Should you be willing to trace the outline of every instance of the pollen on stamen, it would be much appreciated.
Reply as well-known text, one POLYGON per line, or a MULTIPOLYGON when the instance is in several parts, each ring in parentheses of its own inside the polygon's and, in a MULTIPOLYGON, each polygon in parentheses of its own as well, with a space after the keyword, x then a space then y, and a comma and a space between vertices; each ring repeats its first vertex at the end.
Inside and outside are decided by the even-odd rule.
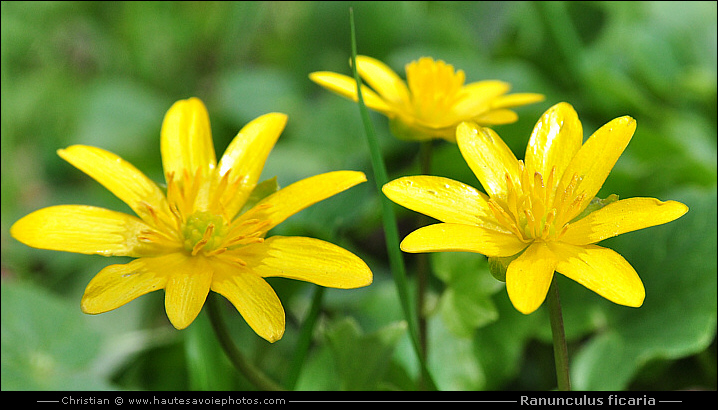
POLYGON ((222 246, 228 248, 240 245, 247 245, 257 243, 263 243, 265 238, 261 237, 262 231, 258 231, 248 235, 242 235, 236 236, 223 243, 222 246))
POLYGON ((225 192, 229 184, 229 173, 226 173, 221 177, 217 186, 213 191, 211 200, 209 206, 210 209, 219 209, 223 215, 225 212, 225 206, 222 200, 225 196, 225 192))
POLYGON ((215 227, 213 223, 209 223, 203 235, 203 238, 197 242, 194 246, 192 250, 192 255, 194 256, 208 243, 212 236, 215 227))
POLYGON ((147 243, 153 243, 157 242, 157 236, 153 232, 147 231, 142 231, 137 237, 137 238, 140 242, 147 243))
POLYGON ((187 186, 186 182, 182 181, 182 187, 180 187, 180 182, 174 177, 176 176, 175 172, 169 172, 166 174, 167 188, 167 197, 170 210, 179 221, 183 221, 189 209, 187 206, 187 198, 186 194, 187 186))
POLYGON ((516 221, 512 219, 500 205, 498 205, 494 199, 490 199, 488 204, 494 216, 498 221, 502 227, 506 228, 520 238, 524 238, 524 236, 517 226, 516 221))
POLYGON ((244 267, 245 266, 247 266, 247 262, 246 262, 240 258, 235 256, 226 256, 228 257, 224 257, 224 259, 237 264, 244 267))
POLYGON ((253 209, 258 210, 265 210, 273 207, 274 205, 270 203, 263 203, 255 206, 253 209))
POLYGON ((570 206, 569 202, 572 198, 573 194, 573 185, 574 178, 570 184, 564 189, 562 191, 558 192, 554 200, 554 207, 556 210, 558 215, 562 216, 566 214, 568 206, 569 208, 570 206))
POLYGON ((175 219, 177 223, 177 228, 181 230, 181 225, 184 220, 183 216, 176 205, 174 204, 173 204, 169 206, 169 208, 175 219))
POLYGON ((158 213, 154 206, 143 200, 138 203, 146 212, 151 218, 153 223, 155 227, 161 230, 168 231, 176 231, 179 227, 176 223, 172 227, 172 220, 167 220, 167 218, 161 218, 162 214, 158 213))
POLYGON ((163 239, 169 239, 163 233, 155 231, 148 230, 144 230, 137 236, 138 240, 148 243, 152 242, 156 243, 161 241, 163 239))
POLYGON ((536 171, 534 174, 534 182, 535 186, 539 186, 543 188, 545 186, 542 174, 540 172, 536 171))
POLYGON ((180 178, 181 180, 177 181, 173 172, 167 174, 168 188, 168 198, 170 195, 170 185, 173 188, 172 203, 176 204, 178 209, 181 214, 186 215, 192 212, 195 204, 195 200, 200 190, 203 174, 199 169, 192 174, 191 175, 187 169, 184 169, 180 178))
POLYGON ((557 235, 558 240, 559 239, 565 234, 568 229, 570 225, 569 223, 566 223, 561 230, 557 235))
POLYGON ((555 229, 553 224, 556 216, 556 210, 552 209, 546 216, 541 234, 541 237, 545 239, 549 237, 554 229, 555 229))
POLYGON ((556 166, 552 166, 547 179, 546 184, 546 188, 544 192, 544 202, 548 207, 552 202, 555 194, 554 183, 555 176, 556 170, 556 166))
POLYGON ((563 223, 567 222, 571 220, 579 214, 581 209, 580 209, 585 197, 585 194, 581 194, 573 199, 573 200, 569 205, 564 211, 563 216, 564 220, 563 223))
POLYGON ((149 245, 156 245, 168 247, 175 247, 177 242, 175 238, 172 238, 163 232, 159 231, 149 230, 142 230, 136 237, 137 241, 149 245))
POLYGON ((261 220, 256 218, 252 219, 248 219, 236 225, 236 227, 245 226, 249 226, 261 222, 261 220))
POLYGON ((150 215, 152 219, 155 223, 155 225, 159 226, 161 222, 157 213, 151 204, 143 200, 142 200, 138 202, 146 212, 150 215))
POLYGON ((209 256, 216 256, 221 254, 227 251, 227 248, 225 247, 221 247, 223 248, 219 248, 207 253, 206 255, 209 256))
POLYGON ((225 237, 227 240, 225 241, 223 246, 233 246, 244 243, 240 243, 247 238, 260 236, 266 227, 270 225, 270 221, 255 218, 251 219, 248 219, 238 223, 233 224, 225 237), (246 234, 247 231, 251 231, 253 234, 246 234))
POLYGON ((515 217, 519 215, 519 199, 517 190, 509 174, 506 172, 505 176, 507 187, 507 195, 506 200, 509 212, 513 214, 515 217))
POLYGON ((526 218, 526 224, 525 229, 527 238, 528 237, 534 238, 538 237, 537 225, 536 220, 533 214, 530 209, 524 209, 524 214, 526 218))

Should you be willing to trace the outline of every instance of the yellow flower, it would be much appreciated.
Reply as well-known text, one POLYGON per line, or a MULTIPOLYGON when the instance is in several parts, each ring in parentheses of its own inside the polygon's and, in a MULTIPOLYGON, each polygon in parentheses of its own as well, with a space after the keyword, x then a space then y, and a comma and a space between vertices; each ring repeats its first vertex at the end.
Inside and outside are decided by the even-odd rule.
MULTIPOLYGON (((503 81, 489 80, 465 84, 465 73, 461 70, 455 71, 453 66, 440 60, 436 61, 429 57, 423 57, 406 65, 406 83, 390 68, 382 62, 368 56, 357 56, 357 71, 373 90, 363 86, 362 95, 366 106, 383 114, 390 118, 392 131, 398 137, 414 140, 442 138, 455 143, 455 129, 462 121, 473 121, 481 125, 495 125, 515 122, 518 117, 510 108, 541 101, 545 98, 539 94, 525 93, 505 95, 511 86, 503 81)), ((331 72, 311 72, 310 79, 322 86, 354 101, 358 100, 355 78, 331 72)))
POLYGON ((508 295, 515 308, 526 315, 535 311, 544 301, 555 270, 615 303, 635 307, 641 306, 645 296, 644 287, 638 275, 628 262, 615 251, 595 245, 598 241, 624 233, 669 222, 678 218, 689 210, 684 204, 673 201, 662 202, 653 198, 632 198, 605 203, 594 198, 635 131, 636 124, 633 118, 626 116, 614 119, 599 129, 583 144, 582 126, 573 107, 565 103, 559 103, 548 110, 537 123, 530 137, 524 161, 519 161, 495 132, 472 123, 463 123, 457 129, 457 140, 461 153, 489 196, 463 183, 435 176, 413 176, 400 178, 385 185, 382 190, 389 198, 400 205, 435 218, 442 222, 421 228, 409 234, 400 245, 405 252, 467 251, 509 261, 505 276, 508 295))
POLYGON ((253 120, 240 131, 217 164, 212 141, 209 119, 205 106, 198 98, 177 101, 166 114, 161 131, 161 152, 167 187, 166 193, 133 166, 112 153, 91 146, 75 145, 57 151, 61 157, 99 182, 127 204, 139 217, 92 206, 66 205, 48 207, 29 214, 14 224, 10 231, 13 237, 32 247, 88 254, 127 256, 138 258, 128 263, 108 266, 96 275, 87 286, 81 304, 83 312, 94 314, 110 311, 144 294, 161 289, 165 289, 165 310, 170 321, 178 330, 187 327, 199 313, 210 290, 225 296, 258 335, 271 342, 281 339, 285 326, 285 314, 280 301, 264 277, 283 277, 307 281, 326 287, 351 288, 366 286, 372 282, 372 272, 362 260, 347 250, 321 240, 301 237, 265 237, 270 229, 304 208, 366 180, 364 173, 351 171, 331 172, 304 179, 266 196, 245 212, 241 213, 256 185, 265 161, 286 123, 286 114, 270 113, 253 120))

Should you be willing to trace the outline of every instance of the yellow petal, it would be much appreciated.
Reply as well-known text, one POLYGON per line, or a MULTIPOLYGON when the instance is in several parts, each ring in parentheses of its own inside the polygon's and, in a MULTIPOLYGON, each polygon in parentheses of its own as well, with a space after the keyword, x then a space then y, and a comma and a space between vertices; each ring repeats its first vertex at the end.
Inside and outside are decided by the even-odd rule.
POLYGON ((385 184, 382 188, 383 193, 391 200, 411 210, 425 214, 443 222, 473 225, 479 225, 479 216, 490 217, 490 213, 485 195, 470 186, 457 181, 446 178, 433 176, 411 176, 397 179, 385 184))
POLYGON ((239 184, 238 191, 226 191, 232 194, 222 198, 227 216, 231 220, 243 206, 259 178, 267 158, 287 123, 287 115, 279 113, 270 113, 257 118, 243 127, 227 148, 219 163, 219 177, 228 174, 228 184, 239 184))
POLYGON ((582 126, 577 114, 571 105, 566 103, 559 103, 552 107, 543 114, 535 126, 526 149, 525 162, 530 176, 537 172, 542 174, 544 182, 546 181, 553 167, 557 167, 554 177, 555 185, 557 185, 569 163, 579 150, 583 142, 583 135, 582 126))
POLYGON ((37 248, 78 253, 137 257, 148 254, 149 246, 138 241, 141 232, 151 230, 143 221, 133 216, 118 212, 96 207, 77 205, 61 205, 44 208, 34 212, 22 218, 13 225, 10 230, 11 235, 19 241, 29 246, 37 248))
POLYGON ((581 246, 559 243, 551 243, 550 246, 557 258, 556 271, 568 277, 612 302, 626 306, 637 307, 641 306, 645 297, 645 289, 639 276, 628 262, 620 255, 613 250, 594 245, 581 246))
POLYGON ((405 237, 400 246, 403 251, 412 253, 431 252, 457 251, 481 253, 487 256, 494 256, 501 257, 515 255, 528 245, 521 241, 513 234, 494 230, 479 226, 456 224, 440 223, 420 228, 414 231, 405 237))
POLYGON ((490 110, 478 116, 471 119, 479 124, 488 126, 491 125, 499 125, 512 123, 518 121, 518 115, 513 111, 506 109, 498 109, 494 110, 490 110))
POLYGON ((161 132, 161 153, 165 175, 172 173, 177 177, 183 176, 184 171, 193 176, 200 169, 206 176, 216 165, 216 158, 212 140, 209 116, 203 102, 195 97, 190 99, 177 101, 167 112, 163 121, 161 132))
POLYGON ((612 203, 569 225, 565 233, 559 240, 575 245, 586 245, 595 243, 605 239, 629 232, 670 222, 680 217, 688 211, 688 207, 680 202, 672 201, 663 202, 654 198, 629 198, 612 203))
POLYGON ((507 292, 514 307, 522 313, 529 314, 535 311, 544 301, 551 283, 557 262, 556 258, 544 242, 537 241, 527 248, 524 253, 510 263, 506 273, 506 280, 507 292))
POLYGON ((264 229, 265 232, 282 222, 287 218, 313 204, 343 191, 366 180, 366 176, 362 172, 354 171, 335 171, 310 177, 294 183, 268 196, 259 202, 254 207, 238 217, 236 221, 238 223, 250 219, 257 219, 270 222, 264 229))
POLYGON ((310 282, 322 286, 335 288, 348 289, 367 286, 372 283, 373 277, 370 269, 361 259, 352 253, 336 245, 317 239, 301 237, 287 237, 275 236, 269 238, 262 243, 246 247, 238 256, 246 262, 253 272, 263 277, 282 277, 310 282))
MULTIPOLYGON (((309 78, 316 83, 327 89, 353 101, 358 102, 356 82, 354 78, 331 72, 315 72, 310 74, 309 78)), ((391 114, 394 110, 378 95, 366 86, 362 86, 362 97, 365 104, 368 108, 378 111, 386 115, 391 114)))
POLYGON ((584 195, 584 199, 576 213, 577 215, 586 208, 602 186, 611 170, 629 143, 636 128, 636 121, 627 115, 613 120, 603 126, 593 134, 579 150, 569 164, 561 180, 561 186, 567 186, 573 175, 578 175, 578 183, 575 196, 584 195))
POLYGON ((411 113, 401 112, 397 111, 396 116, 392 117, 389 124, 391 133, 398 138, 409 141, 424 141, 437 138, 443 138, 451 142, 455 142, 457 120, 448 115, 441 119, 441 124, 433 120, 429 121, 425 121, 411 113), (448 124, 445 128, 442 124, 448 124))
POLYGON ((463 156, 474 173, 482 184, 489 196, 501 198, 505 197, 507 190, 507 173, 515 185, 519 180, 518 161, 513 153, 498 135, 491 129, 479 126, 472 122, 463 122, 457 128, 457 142, 463 156))
POLYGON ((167 272, 171 272, 165 287, 165 307, 168 318, 175 328, 183 329, 190 325, 200 312, 208 295, 213 278, 213 266, 202 256, 191 257, 177 252, 173 258, 164 268, 167 272))
POLYGON ((494 99, 491 102, 491 108, 494 109, 509 108, 521 106, 542 101, 546 98, 542 94, 530 93, 516 93, 514 94, 505 95, 494 99))
POLYGON ((366 56, 360 56, 357 56, 357 70, 363 80, 377 92, 383 100, 399 105, 406 103, 410 100, 409 91, 405 82, 388 66, 379 60, 366 56))
POLYGON ((169 255, 152 258, 144 258, 136 259, 126 264, 110 265, 100 271, 90 282, 87 286, 81 302, 82 311, 89 314, 99 314, 115 309, 147 293, 165 288, 169 276, 177 266, 183 262, 180 254, 169 254, 169 255))
POLYGON ((232 303, 247 323, 259 336, 272 343, 280 339, 283 335, 285 327, 285 314, 281 302, 272 288, 265 280, 247 268, 216 261, 215 266, 215 276, 211 286, 211 290, 222 295, 232 303))
POLYGON ((157 185, 131 164, 113 153, 95 147, 80 145, 74 145, 65 149, 57 150, 59 156, 97 181, 104 186, 125 203, 139 216, 149 223, 154 224, 152 216, 148 214, 147 204, 154 209, 160 218, 170 214, 164 193, 157 185))
POLYGON ((487 80, 485 81, 474 82, 464 86, 461 91, 462 96, 460 100, 454 105, 453 110, 457 117, 468 119, 472 118, 488 110, 490 106, 491 101, 497 97, 509 91, 510 85, 506 82, 494 80, 487 80))

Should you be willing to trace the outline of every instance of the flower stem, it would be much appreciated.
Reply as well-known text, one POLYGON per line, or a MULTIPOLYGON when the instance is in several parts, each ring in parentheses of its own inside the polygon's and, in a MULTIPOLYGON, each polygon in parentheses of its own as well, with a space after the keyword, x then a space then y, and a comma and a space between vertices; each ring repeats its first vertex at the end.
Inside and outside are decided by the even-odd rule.
POLYGON ((361 88, 361 82, 356 67, 356 40, 353 10, 350 8, 350 15, 352 58, 352 68, 357 87, 358 102, 367 140, 369 147, 375 182, 381 197, 382 217, 387 249, 391 270, 397 289, 409 332, 410 340, 418 358, 421 370, 421 385, 436 391, 436 387, 426 365, 419 340, 418 324, 413 305, 410 301, 403 257, 400 249, 397 222, 390 200, 380 193, 383 185, 389 182, 387 173, 378 141, 370 120, 368 111, 364 103, 361 88))
POLYGON ((548 294, 548 304, 553 341, 555 365, 557 377, 558 390, 563 391, 571 391, 569 371, 568 354, 562 315, 558 286, 556 275, 554 275, 548 294))
POLYGON ((314 331, 314 327, 320 311, 325 288, 320 286, 316 286, 309 311, 306 316, 303 323, 299 334, 296 348, 285 385, 290 390, 294 390, 310 345, 314 331))
POLYGON ((259 389, 267 391, 282 391, 284 389, 273 381, 264 373, 249 362, 245 358, 233 342, 224 322, 222 318, 216 295, 211 292, 208 296, 207 307, 207 312, 214 331, 220 344, 232 363, 253 385, 259 389))
MULTIPOLYGON (((427 329, 426 310, 425 306, 426 300, 426 295, 429 277, 429 257, 428 253, 420 253, 416 255, 417 259, 417 303, 418 323, 419 339, 421 351, 425 361, 428 355, 427 329)), ((420 142, 419 160, 420 164, 420 172, 424 175, 429 175, 431 171, 431 160, 433 144, 432 140, 420 142)), ((417 229, 425 226, 430 223, 430 218, 423 214, 419 214, 417 221, 417 229)))

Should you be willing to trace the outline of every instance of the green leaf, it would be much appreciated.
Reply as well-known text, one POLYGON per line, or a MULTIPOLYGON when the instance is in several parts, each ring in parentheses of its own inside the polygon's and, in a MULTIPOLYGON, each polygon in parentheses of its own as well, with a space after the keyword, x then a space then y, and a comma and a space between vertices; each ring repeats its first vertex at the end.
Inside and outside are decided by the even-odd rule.
POLYGON ((468 283, 466 287, 453 287, 449 288, 442 294, 439 307, 444 324, 448 327, 455 336, 464 337, 469 337, 473 334, 474 330, 484 326, 498 319, 498 312, 490 296, 480 293, 472 283, 468 283))
POLYGON ((499 315, 499 319, 474 333, 473 342, 473 353, 482 370, 487 376, 483 389, 488 390, 505 389, 507 383, 516 376, 525 360, 524 356, 526 347, 539 329, 550 327, 547 312, 542 308, 530 315, 525 315, 517 311, 511 303, 506 292, 501 292, 494 297, 499 315))
POLYGON ((503 284, 492 277, 489 272, 487 260, 483 255, 465 252, 446 252, 431 254, 431 261, 434 274, 447 284, 439 303, 439 309, 445 325, 455 336, 468 337, 472 335, 473 331, 498 319, 498 313, 491 296, 502 288, 503 284))
POLYGON ((603 390, 624 389, 642 366, 652 359, 676 359, 700 352, 709 346, 716 334, 716 190, 688 191, 667 196, 687 204, 690 210, 685 216, 668 224, 620 236, 612 244, 634 267, 644 282, 647 296, 644 305, 637 310, 619 306, 610 306, 607 312, 608 324, 606 330, 587 343, 574 357, 572 371, 574 386, 578 389, 603 390))
POLYGON ((186 330, 185 351, 187 362, 190 387, 193 390, 201 390, 205 391, 216 390, 231 390, 233 387, 232 383, 235 372, 228 360, 216 338, 210 322, 206 314, 200 314, 186 330))
POLYGON ((266 197, 274 193, 280 189, 276 176, 262 182, 256 185, 250 194, 242 209, 239 214, 240 215, 250 209, 260 201, 266 197))
POLYGON ((573 222, 584 218, 591 213, 596 211, 602 208, 611 203, 618 201, 618 195, 614 194, 610 194, 606 199, 602 199, 598 197, 594 197, 590 202, 586 208, 575 218, 570 222, 573 222))
POLYGON ((521 253, 514 255, 506 257, 489 257, 488 260, 489 266, 489 270, 492 276, 497 280, 501 282, 506 282, 506 274, 508 267, 512 261, 516 259, 521 253))
POLYGON ((74 303, 59 298, 39 288, 30 285, 2 282, 2 334, 1 338, 2 372, 2 390, 107 390, 113 388, 111 384, 100 376, 98 369, 93 369, 93 362, 99 353, 101 340, 99 334, 89 326, 79 308, 79 300, 74 303))
POLYGON ((472 353, 473 347, 473 342, 470 338, 456 337, 446 322, 437 316, 432 316, 428 322, 428 363, 431 373, 435 378, 438 389, 442 391, 475 390, 482 389, 486 382, 486 374, 481 367, 480 363, 472 353))
POLYGON ((391 356, 398 341, 406 332, 407 326, 403 321, 390 324, 370 334, 364 334, 357 322, 350 317, 346 317, 333 325, 326 333, 328 343, 334 355, 336 367, 341 383, 341 390, 369 390, 376 389, 388 368, 391 356))

